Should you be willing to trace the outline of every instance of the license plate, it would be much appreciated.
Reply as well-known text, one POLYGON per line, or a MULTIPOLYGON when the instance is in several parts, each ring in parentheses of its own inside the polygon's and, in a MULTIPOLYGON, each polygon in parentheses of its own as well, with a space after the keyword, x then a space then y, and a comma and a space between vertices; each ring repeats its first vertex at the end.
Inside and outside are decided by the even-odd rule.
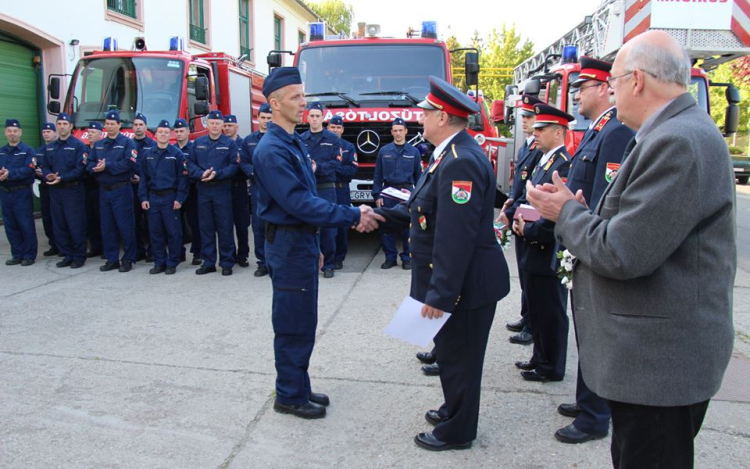
POLYGON ((371 201, 373 200, 371 191, 353 190, 350 193, 351 199, 354 201, 371 201))

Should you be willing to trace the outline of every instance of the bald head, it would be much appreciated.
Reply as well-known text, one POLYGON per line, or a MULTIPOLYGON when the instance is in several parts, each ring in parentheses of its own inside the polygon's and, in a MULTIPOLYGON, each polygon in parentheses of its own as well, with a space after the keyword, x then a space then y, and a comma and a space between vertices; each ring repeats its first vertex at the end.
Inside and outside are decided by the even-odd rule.
POLYGON ((640 69, 665 84, 678 84, 685 90, 690 82, 690 74, 691 62, 687 53, 673 37, 663 31, 648 31, 636 37, 625 45, 618 54, 618 58, 622 57, 624 68, 629 71, 640 69))

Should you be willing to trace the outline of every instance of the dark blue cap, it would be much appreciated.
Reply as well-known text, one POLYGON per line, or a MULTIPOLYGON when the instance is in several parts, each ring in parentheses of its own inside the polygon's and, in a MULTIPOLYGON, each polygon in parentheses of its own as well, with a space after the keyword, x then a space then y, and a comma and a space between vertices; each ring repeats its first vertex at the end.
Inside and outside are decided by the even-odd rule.
POLYGON ((522 94, 521 99, 520 110, 522 115, 529 116, 535 116, 534 106, 537 104, 546 104, 535 96, 527 94, 522 94))
POLYGON ((177 119, 174 124, 174 129, 183 128, 188 128, 188 124, 187 120, 180 118, 181 119, 177 119))
POLYGON ((19 120, 15 119, 7 119, 5 123, 5 128, 13 127, 21 129, 22 128, 19 120))
POLYGON ((119 123, 121 122, 121 120, 120 115, 118 110, 112 110, 107 113, 105 117, 105 120, 113 120, 119 123))
POLYGON ((562 126, 567 128, 569 122, 574 120, 573 116, 547 104, 541 104, 534 105, 534 109, 536 116, 536 121, 533 127, 536 128, 542 128, 554 124, 562 126))
POLYGON ((93 129, 101 131, 103 130, 103 127, 101 123, 97 122, 91 122, 88 127, 88 129, 93 129))
POLYGON ((235 115, 233 115, 229 114, 229 115, 224 116, 224 122, 227 123, 237 123, 237 119, 235 115))
POLYGON ((418 104, 418 107, 429 110, 440 110, 452 115, 465 118, 480 111, 479 105, 475 101, 446 81, 436 76, 430 76, 430 91, 425 100, 418 104))
POLYGON ((224 117, 221 111, 216 110, 209 112, 207 119, 213 119, 224 120, 224 117))
POLYGON ((612 64, 604 61, 587 57, 581 57, 580 64, 581 69, 578 78, 569 86, 577 88, 581 86, 585 81, 594 80, 604 83, 610 75, 612 64))
POLYGON ((337 115, 335 115, 329 120, 329 124, 338 125, 343 125, 343 119, 341 116, 337 115))
POLYGON ((298 67, 279 67, 272 70, 270 74, 266 78, 263 85, 262 92, 265 97, 268 98, 270 94, 279 89, 291 85, 302 84, 301 76, 298 67))
POLYGON ((313 102, 308 106, 308 110, 318 110, 322 112, 323 111, 323 107, 321 103, 317 102, 313 102))
POLYGON ((259 113, 272 113, 272 111, 270 106, 268 103, 265 103, 261 104, 259 109, 259 113))
POLYGON ((157 128, 166 128, 171 130, 171 127, 169 121, 165 119, 162 119, 157 126, 157 128))
POLYGON ((56 121, 65 121, 70 122, 71 120, 69 114, 65 113, 61 113, 57 115, 56 121))
POLYGON ((394 120, 392 123, 392 127, 397 125, 406 126, 406 124, 403 118, 398 117, 394 119, 394 120))
POLYGON ((147 124, 147 120, 146 116, 141 113, 136 113, 134 120, 141 120, 145 123, 143 124, 147 124))
POLYGON ((55 124, 47 122, 45 122, 42 127, 42 130, 49 130, 56 131, 56 129, 55 124))

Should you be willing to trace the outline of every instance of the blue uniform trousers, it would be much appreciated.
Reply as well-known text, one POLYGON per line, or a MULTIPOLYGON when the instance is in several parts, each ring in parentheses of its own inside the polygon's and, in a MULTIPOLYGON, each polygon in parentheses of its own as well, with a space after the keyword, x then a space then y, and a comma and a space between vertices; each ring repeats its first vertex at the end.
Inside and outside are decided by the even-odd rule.
POLYGON ((176 193, 157 195, 152 192, 149 198, 150 207, 147 212, 149 232, 155 267, 165 266, 170 267, 175 267, 179 264, 182 251, 182 229, 180 211, 173 209, 176 193))
POLYGON ((277 373, 276 386, 276 399, 279 403, 287 405, 300 405, 308 403, 311 387, 308 371, 310 357, 314 346, 317 323, 319 239, 317 234, 277 229, 274 240, 266 242, 265 250, 267 263, 273 287, 272 322, 275 336, 274 341, 275 365, 277 373))
POLYGON ((233 220, 237 241, 237 249, 234 257, 236 261, 247 260, 249 256, 249 237, 250 215, 250 203, 247 183, 245 180, 237 181, 232 180, 232 202, 233 220))
MULTIPOLYGON (((348 252, 348 233, 351 227, 340 227, 336 229, 335 248, 335 262, 339 263, 344 261, 348 252)), ((337 201, 338 205, 351 206, 350 189, 347 183, 344 187, 339 187, 337 182, 336 193, 337 201)))
POLYGON ((133 194, 131 183, 127 184, 110 191, 100 187, 100 214, 102 238, 104 252, 107 262, 113 263, 118 262, 120 242, 123 247, 122 261, 135 262, 136 257, 135 224, 133 194))
POLYGON ((50 248, 57 248, 54 236, 54 228, 52 219, 50 195, 49 192, 49 187, 45 184, 39 184, 40 202, 42 222, 45 235, 47 237, 50 248))
POLYGON ((265 227, 264 223, 257 214, 257 202, 258 198, 257 191, 257 187, 255 184, 251 184, 251 208, 252 222, 251 220, 254 243, 254 254, 256 258, 257 264, 260 268, 266 266, 265 249, 265 227))
MULTIPOLYGON (((336 254, 335 241, 337 230, 337 228, 327 227, 322 227, 320 230, 320 246, 324 259, 322 270, 332 270, 334 267, 334 259, 336 254)), ((337 201, 336 191, 334 187, 323 189, 318 189, 318 195, 319 197, 335 204, 337 201)))
MULTIPOLYGON (((183 205, 183 209, 190 231, 191 236, 190 239, 191 244, 190 251, 194 256, 200 256, 201 250, 201 244, 200 229, 198 211, 198 200, 196 184, 191 183, 188 196, 183 205)), ((183 230, 183 236, 184 240, 183 245, 187 242, 186 236, 187 236, 189 230, 183 230)))
POLYGON ((537 373, 555 379, 563 379, 565 371, 569 322, 566 312, 567 290, 556 276, 536 275, 524 271, 524 287, 523 294, 526 298, 529 320, 531 325, 534 344, 533 356, 531 362, 535 364, 537 373))
POLYGON ((138 193, 138 184, 132 185, 133 191, 134 212, 135 228, 136 252, 136 258, 144 258, 148 255, 151 255, 151 248, 149 238, 148 218, 146 212, 142 209, 138 193))
MULTIPOLYGON (((382 245, 386 260, 396 261, 398 254, 396 238, 395 232, 381 231, 381 237, 382 245)), ((403 262, 410 262, 409 235, 409 229, 407 228, 398 233, 402 239, 402 251, 400 257, 403 262)), ((384 207, 388 208, 397 206, 400 202, 387 197, 383 197, 384 207)))
POLYGON ((85 201, 87 225, 86 231, 90 250, 95 251, 102 251, 102 241, 100 215, 99 189, 97 184, 88 182, 84 184, 85 188, 85 201))
POLYGON ((524 278, 522 268, 522 260, 524 245, 524 237, 514 236, 515 251, 518 270, 520 286, 522 290, 521 305, 521 309, 520 313, 524 331, 531 333, 532 331, 529 320, 528 313, 528 307, 525 296, 523 293, 524 287, 524 278))
POLYGON ((219 252, 219 263, 222 268, 232 268, 235 263, 234 259, 235 245, 232 229, 233 223, 232 202, 231 183, 227 181, 217 185, 209 186, 202 182, 198 187, 198 207, 201 243, 201 257, 205 266, 215 266, 217 259, 216 238, 218 234, 219 252))
POLYGON ((86 223, 85 200, 85 189, 82 183, 78 182, 75 186, 65 187, 50 186, 51 207, 57 247, 66 260, 71 260, 77 262, 85 262, 86 248, 86 223))
POLYGON ((34 260, 37 256, 38 245, 33 214, 33 189, 30 186, 8 192, 4 189, 0 189, 0 206, 2 210, 2 217, 5 230, 11 249, 12 258, 34 260))

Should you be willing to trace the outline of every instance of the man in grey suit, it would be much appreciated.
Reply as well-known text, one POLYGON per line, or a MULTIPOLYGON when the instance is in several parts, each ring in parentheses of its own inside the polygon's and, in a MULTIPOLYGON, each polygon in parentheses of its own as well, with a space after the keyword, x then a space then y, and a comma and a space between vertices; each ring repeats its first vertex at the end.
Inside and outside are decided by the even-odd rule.
POLYGON ((718 391, 733 348, 732 292, 736 268, 736 240, 734 178, 727 146, 709 115, 697 106, 687 89, 690 78, 690 59, 677 42, 664 32, 650 31, 631 40, 618 53, 608 82, 614 93, 619 120, 638 132, 628 146, 622 164, 594 211, 588 211, 580 191, 574 196, 557 176, 554 185, 527 188, 528 199, 546 219, 557 221, 554 235, 577 258, 573 276, 581 369, 588 388, 608 401, 612 414, 613 432, 611 450, 614 468, 693 468, 693 441, 700 428, 711 397, 718 391))

